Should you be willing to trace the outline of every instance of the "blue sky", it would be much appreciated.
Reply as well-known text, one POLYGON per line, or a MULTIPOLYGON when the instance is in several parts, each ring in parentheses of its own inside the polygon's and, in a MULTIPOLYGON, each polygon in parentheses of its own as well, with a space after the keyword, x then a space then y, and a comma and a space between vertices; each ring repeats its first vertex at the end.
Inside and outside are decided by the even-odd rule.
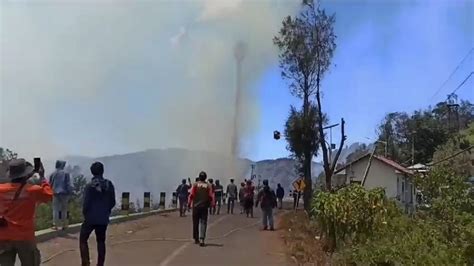
MULTIPOLYGON (((238 133, 243 137, 243 155, 254 160, 288 156, 285 140, 273 141, 272 130, 282 131, 290 105, 300 105, 300 100, 290 95, 286 81, 280 78, 276 49, 271 40, 279 29, 283 16, 297 13, 299 1, 277 0, 272 1, 236 0, 158 1, 85 0, 72 2, 52 0, 0 0, 0 59, 0 146, 6 146, 27 157, 38 155, 54 158, 66 154, 97 156, 132 152, 152 148, 182 147, 190 149, 229 152, 234 108, 235 70, 233 47, 237 41, 245 41, 247 48, 243 71, 244 98, 241 108, 243 122, 238 133)), ((333 124, 345 117, 348 143, 365 142, 375 137, 375 128, 386 113, 396 111, 413 111, 441 101, 474 69, 473 53, 439 92, 433 96, 455 67, 474 45, 474 0, 434 0, 430 1, 400 0, 323 0, 322 5, 329 13, 336 12, 337 47, 331 68, 322 83, 324 109, 333 124)), ((474 77, 457 92, 462 98, 474 101, 474 77)), ((335 129, 333 143, 341 137, 335 129)))
MULTIPOLYGON (((324 111, 329 114, 332 123, 338 123, 341 117, 345 117, 348 139, 348 143, 359 142, 368 142, 367 138, 375 139, 375 129, 386 113, 396 111, 411 111, 433 105, 445 99, 447 94, 453 91, 474 68, 474 51, 438 94, 434 94, 463 58, 474 46, 474 1, 322 1, 328 11, 336 13, 337 48, 330 72, 323 82, 324 103, 324 111)), ((280 78, 279 70, 277 66, 267 69, 257 86, 261 89, 260 98, 262 105, 262 125, 256 137, 254 153, 250 154, 251 158, 273 158, 287 156, 285 140, 274 141, 272 137, 273 130, 282 130, 291 103, 298 106, 302 103, 290 94, 287 88, 287 83, 280 78)), ((474 102, 474 78, 471 78, 458 92, 460 97, 474 102)), ((340 138, 339 129, 334 129, 333 134, 333 142, 338 142, 340 138)))

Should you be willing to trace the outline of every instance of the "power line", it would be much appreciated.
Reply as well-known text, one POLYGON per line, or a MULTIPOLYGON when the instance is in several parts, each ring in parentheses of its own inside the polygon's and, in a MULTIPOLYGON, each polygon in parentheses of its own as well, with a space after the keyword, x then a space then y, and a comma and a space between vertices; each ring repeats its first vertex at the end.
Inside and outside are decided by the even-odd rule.
POLYGON ((457 71, 469 56, 474 50, 474 47, 469 50, 469 51, 466 55, 460 62, 456 67, 451 73, 449 76, 438 89, 431 98, 432 101, 439 93, 444 87, 446 84, 452 77, 457 71))
POLYGON ((474 72, 471 72, 464 80, 451 94, 454 94, 458 89, 462 87, 465 83, 474 73, 474 72))
POLYGON ((456 153, 451 155, 436 162, 430 163, 432 164, 426 164, 429 166, 433 166, 445 161, 449 160, 457 156, 474 148, 474 144, 473 146, 471 146, 456 153))

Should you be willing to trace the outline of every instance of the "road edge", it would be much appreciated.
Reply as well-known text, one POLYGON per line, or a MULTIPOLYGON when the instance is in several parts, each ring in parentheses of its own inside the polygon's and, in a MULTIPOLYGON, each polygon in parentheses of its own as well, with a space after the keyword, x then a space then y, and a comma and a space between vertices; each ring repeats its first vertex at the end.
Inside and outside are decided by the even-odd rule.
MULTIPOLYGON (((58 230, 48 229, 40 230, 35 232, 36 240, 37 243, 45 242, 54 238, 59 237, 70 234, 79 233, 82 223, 78 223, 69 226, 66 230, 58 230)), ((174 208, 173 209, 159 210, 154 210, 149 212, 137 213, 127 215, 123 215, 115 216, 110 218, 110 224, 114 224, 126 222, 135 220, 155 215, 163 214, 173 212, 178 209, 174 208)))

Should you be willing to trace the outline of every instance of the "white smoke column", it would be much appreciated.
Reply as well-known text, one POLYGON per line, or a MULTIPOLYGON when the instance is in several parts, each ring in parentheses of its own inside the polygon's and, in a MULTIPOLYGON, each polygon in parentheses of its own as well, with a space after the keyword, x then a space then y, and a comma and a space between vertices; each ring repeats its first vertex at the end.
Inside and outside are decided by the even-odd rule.
POLYGON ((241 118, 238 136, 249 137, 259 124, 259 109, 255 84, 264 71, 276 63, 277 55, 271 39, 278 31, 284 16, 294 14, 299 6, 299 1, 136 1, 58 1, 24 0, 20 1, 0 1, 1 29, 0 146, 6 146, 27 157, 38 155, 50 157, 66 154, 77 154, 95 156, 128 152, 152 148, 179 147, 198 150, 208 150, 230 154, 233 129, 235 82, 235 61, 232 49, 239 40, 248 46, 242 72, 241 118))

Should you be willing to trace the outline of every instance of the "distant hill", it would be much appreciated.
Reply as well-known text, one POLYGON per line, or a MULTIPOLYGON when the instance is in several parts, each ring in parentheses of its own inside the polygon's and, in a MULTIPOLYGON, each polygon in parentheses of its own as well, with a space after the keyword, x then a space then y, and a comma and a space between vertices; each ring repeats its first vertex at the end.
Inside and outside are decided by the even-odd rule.
MULTIPOLYGON (((155 149, 134 153, 94 158, 71 156, 65 158, 69 165, 78 165, 86 177, 90 177, 89 167, 93 161, 102 161, 105 166, 105 176, 114 182, 118 193, 126 191, 132 193, 132 200, 143 198, 143 192, 151 191, 156 199, 160 192, 164 191, 168 194, 175 190, 181 179, 189 177, 193 180, 201 170, 206 171, 209 178, 220 179, 224 186, 228 185, 230 177, 228 171, 233 162, 230 157, 220 154, 211 152, 193 151, 182 149, 155 149)), ((267 178, 273 187, 280 182, 287 192, 297 177, 295 170, 295 161, 287 158, 273 160, 265 160, 256 162, 246 159, 238 159, 236 163, 237 173, 236 182, 239 183, 250 176, 251 165, 255 164, 255 175, 262 180, 267 178)), ((313 180, 322 172, 322 165, 313 162, 313 180)), ((54 164, 49 161, 47 170, 54 168, 54 164)), ((170 197, 166 197, 168 202, 170 197)))

